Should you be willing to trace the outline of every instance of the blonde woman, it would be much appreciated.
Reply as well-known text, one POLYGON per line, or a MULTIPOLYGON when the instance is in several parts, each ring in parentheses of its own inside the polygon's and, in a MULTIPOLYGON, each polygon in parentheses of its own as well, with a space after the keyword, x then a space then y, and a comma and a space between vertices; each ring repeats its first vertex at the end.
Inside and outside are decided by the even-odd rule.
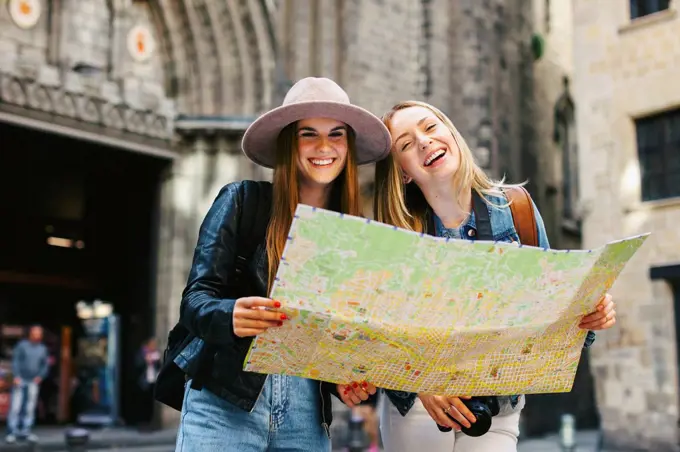
MULTIPOLYGON (((519 238, 504 191, 509 186, 489 179, 473 159, 471 152, 449 118, 436 108, 423 102, 409 101, 397 105, 384 115, 383 121, 390 131, 392 138, 390 156, 376 165, 374 213, 376 220, 410 230, 446 237, 517 242, 519 238)), ((408 452, 420 450, 431 452, 516 452, 519 430, 519 416, 526 400, 521 396, 496 397, 501 411, 494 417, 488 433, 477 437, 468 436, 461 432, 461 426, 470 427, 477 420, 464 403, 469 397, 463 394, 456 395, 413 394, 388 390, 381 411, 381 431, 386 450, 390 452, 408 452), (441 433, 437 425, 456 431, 452 433, 441 433)), ((607 294, 597 306, 596 311, 583 318, 579 327, 590 330, 609 329, 615 322, 614 302, 607 294)), ((539 246, 547 248, 549 244, 540 214, 534 205, 539 246)), ((594 341, 594 332, 588 331, 585 347, 594 341)))

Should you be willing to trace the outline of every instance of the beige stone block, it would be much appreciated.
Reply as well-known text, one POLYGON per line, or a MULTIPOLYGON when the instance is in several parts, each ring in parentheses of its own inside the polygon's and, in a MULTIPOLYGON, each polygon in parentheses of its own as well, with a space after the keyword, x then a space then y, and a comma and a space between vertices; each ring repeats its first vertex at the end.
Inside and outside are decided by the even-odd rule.
POLYGON ((634 415, 645 413, 647 407, 645 390, 636 384, 626 384, 623 390, 623 395, 624 399, 621 408, 624 413, 634 415))
POLYGON ((603 386, 604 390, 604 396, 603 398, 604 406, 614 408, 618 408, 623 404, 624 400, 624 385, 617 381, 610 380, 605 382, 603 386))

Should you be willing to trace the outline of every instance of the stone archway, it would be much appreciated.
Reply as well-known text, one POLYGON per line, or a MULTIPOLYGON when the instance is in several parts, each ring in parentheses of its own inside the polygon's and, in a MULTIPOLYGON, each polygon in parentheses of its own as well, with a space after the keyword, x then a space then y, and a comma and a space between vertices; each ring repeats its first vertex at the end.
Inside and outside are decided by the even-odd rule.
POLYGON ((162 46, 166 76, 166 89, 176 97, 179 115, 192 117, 217 116, 252 116, 268 107, 273 96, 272 74, 275 49, 273 6, 265 0, 180 0, 176 1, 160 0, 149 3, 162 46))
POLYGON ((276 94, 273 79, 276 48, 274 29, 275 3, 271 0, 94 0, 83 5, 77 0, 36 0, 41 4, 40 18, 28 27, 21 27, 10 18, 6 7, 0 9, 0 121, 32 128, 131 151, 156 155, 172 161, 163 175, 158 198, 159 210, 154 307, 156 314, 155 333, 163 345, 169 329, 179 317, 179 303, 190 265, 199 225, 219 188, 226 183, 245 177, 260 179, 268 176, 240 155, 240 136, 252 119, 270 106, 276 94), (146 37, 130 46, 134 29, 146 37))
MULTIPOLYGON (((158 36, 163 59, 165 90, 177 102, 173 146, 178 156, 165 176, 160 189, 160 208, 156 294, 156 334, 161 345, 165 345, 168 332, 178 320, 180 303, 201 222, 219 189, 225 184, 241 178, 266 179, 269 173, 252 164, 241 155, 240 138, 253 118, 270 106, 275 96, 273 80, 275 53, 273 6, 264 0, 161 0, 148 3, 158 36)), ((161 413, 161 424, 171 425, 177 422, 179 413, 164 407, 161 413)))

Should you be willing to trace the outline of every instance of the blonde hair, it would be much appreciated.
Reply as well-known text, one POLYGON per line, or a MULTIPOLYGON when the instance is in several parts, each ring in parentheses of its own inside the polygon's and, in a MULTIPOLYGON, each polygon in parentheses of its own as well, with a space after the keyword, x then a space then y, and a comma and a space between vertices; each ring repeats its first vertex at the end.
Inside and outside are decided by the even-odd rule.
MULTIPOLYGON (((287 238, 288 233, 299 199, 298 171, 296 158, 298 150, 297 122, 289 125, 280 132, 277 142, 276 164, 274 169, 273 182, 272 211, 266 234, 266 246, 268 261, 268 292, 270 291, 274 280, 287 238)), ((354 131, 347 126, 348 153, 344 169, 333 182, 327 208, 336 211, 356 216, 361 216, 361 201, 359 189, 358 172, 354 131)))
MULTIPOLYGON (((409 230, 420 232, 426 232, 429 206, 422 192, 415 183, 404 184, 404 173, 390 152, 388 157, 376 164, 375 177, 374 215, 375 220, 409 230)), ((454 177, 455 191, 460 192, 467 190, 476 190, 488 204, 484 195, 498 196, 503 197, 503 189, 515 186, 504 183, 504 180, 493 182, 475 162, 472 153, 462 136, 447 116, 437 108, 424 102, 416 101, 406 101, 397 104, 384 115, 382 119, 385 125, 390 129, 393 117, 398 111, 413 107, 421 107, 429 110, 449 129, 460 152, 460 165, 454 177)))

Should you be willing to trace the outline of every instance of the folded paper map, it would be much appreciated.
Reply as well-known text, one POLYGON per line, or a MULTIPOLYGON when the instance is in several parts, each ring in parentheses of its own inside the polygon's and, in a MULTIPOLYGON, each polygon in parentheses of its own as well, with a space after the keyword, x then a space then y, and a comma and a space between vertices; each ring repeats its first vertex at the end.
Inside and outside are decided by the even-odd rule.
POLYGON ((577 326, 582 316, 592 311, 648 235, 621 240, 590 251, 562 251, 482 241, 450 240, 411 232, 364 219, 299 204, 270 297, 279 301, 290 320, 256 337, 244 362, 245 371, 292 375, 342 384, 364 380, 386 389, 456 395, 494 395, 563 392, 571 390, 586 334, 577 326))

